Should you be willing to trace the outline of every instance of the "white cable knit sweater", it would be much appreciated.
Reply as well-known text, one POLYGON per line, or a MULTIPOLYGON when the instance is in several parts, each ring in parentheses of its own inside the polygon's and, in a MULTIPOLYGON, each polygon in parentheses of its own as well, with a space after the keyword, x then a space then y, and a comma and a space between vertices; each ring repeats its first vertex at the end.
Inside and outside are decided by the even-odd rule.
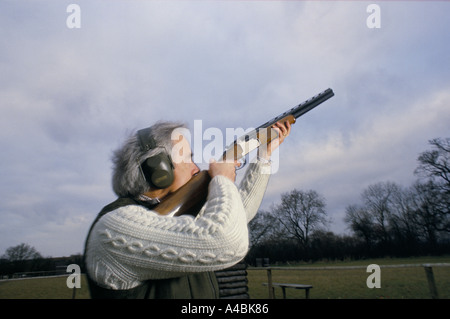
POLYGON ((210 182, 207 202, 195 218, 189 215, 174 217, 160 216, 155 212, 138 205, 131 205, 119 208, 105 215, 97 222, 92 231, 87 245, 86 260, 88 274, 101 286, 113 289, 129 289, 137 286, 145 280, 171 278, 198 272, 214 271, 230 267, 244 258, 248 249, 248 230, 247 223, 255 216, 262 200, 270 174, 270 164, 258 162, 250 164, 238 189, 230 180, 222 176, 216 176, 210 182))

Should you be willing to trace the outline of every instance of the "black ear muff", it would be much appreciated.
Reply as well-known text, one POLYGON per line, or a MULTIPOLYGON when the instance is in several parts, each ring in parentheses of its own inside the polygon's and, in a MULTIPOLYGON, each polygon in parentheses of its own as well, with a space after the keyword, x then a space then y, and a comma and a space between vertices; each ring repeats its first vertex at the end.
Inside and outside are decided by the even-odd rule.
MULTIPOLYGON (((169 187, 173 183, 174 177, 173 168, 173 164, 170 157, 164 148, 163 152, 151 157, 147 158, 141 165, 141 169, 146 180, 149 184, 155 187, 160 189, 169 187)), ((152 137, 151 132, 151 128, 147 128, 138 131, 138 139, 140 143, 141 149, 146 152, 157 147, 156 143, 152 137)))
POLYGON ((147 181, 151 183, 154 186, 161 189, 169 187, 172 183, 174 178, 173 174, 173 170, 171 161, 167 154, 160 153, 153 157, 147 158, 141 166, 147 181))

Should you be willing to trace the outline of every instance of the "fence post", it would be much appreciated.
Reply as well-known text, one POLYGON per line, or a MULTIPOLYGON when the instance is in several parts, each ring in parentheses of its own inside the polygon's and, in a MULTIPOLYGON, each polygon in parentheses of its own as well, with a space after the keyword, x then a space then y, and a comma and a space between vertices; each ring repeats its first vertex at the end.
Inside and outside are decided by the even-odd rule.
POLYGON ((272 274, 271 269, 269 266, 267 269, 268 283, 269 295, 269 299, 274 299, 274 294, 272 282, 272 274))
POLYGON ((435 283, 434 277, 431 265, 427 264, 424 264, 423 266, 426 274, 430 292, 432 299, 438 299, 438 294, 437 289, 435 283))

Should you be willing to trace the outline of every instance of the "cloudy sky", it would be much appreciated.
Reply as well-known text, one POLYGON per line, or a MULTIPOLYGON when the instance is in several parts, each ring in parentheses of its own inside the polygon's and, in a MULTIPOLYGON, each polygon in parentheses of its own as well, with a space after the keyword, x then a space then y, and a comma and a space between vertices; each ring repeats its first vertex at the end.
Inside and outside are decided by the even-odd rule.
POLYGON ((377 182, 392 181, 408 187, 416 178, 413 174, 419 152, 429 149, 428 140, 437 137, 450 137, 450 60, 449 21, 450 2, 444 1, 331 1, 76 1, 80 9, 80 28, 69 28, 67 7, 75 1, 22 1, 6 0, 0 2, 0 147, 2 151, 0 159, 0 256, 9 247, 25 242, 33 246, 45 256, 64 256, 81 253, 88 227, 100 209, 115 198, 110 185, 112 152, 130 132, 163 119, 183 121, 192 129, 196 120, 201 120, 202 128, 245 128, 255 127, 327 88, 334 89, 334 97, 298 120, 289 138, 279 151, 278 172, 273 175, 261 208, 266 209, 279 201, 280 195, 293 189, 315 190, 326 198, 328 216, 334 220, 329 229, 337 233, 349 232, 343 222, 346 205, 357 203, 363 189, 377 182), (380 7, 380 28, 369 28, 367 7, 374 2, 380 7))

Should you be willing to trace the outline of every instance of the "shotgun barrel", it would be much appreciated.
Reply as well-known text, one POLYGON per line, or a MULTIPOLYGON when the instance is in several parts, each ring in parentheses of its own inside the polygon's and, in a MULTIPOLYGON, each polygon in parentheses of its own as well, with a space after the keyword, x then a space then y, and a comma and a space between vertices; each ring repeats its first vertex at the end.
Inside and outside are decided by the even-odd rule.
POLYGON ((329 88, 283 113, 266 122, 255 129, 238 138, 227 147, 223 155, 223 160, 239 160, 249 153, 262 145, 267 145, 272 140, 278 137, 277 132, 270 127, 279 121, 283 123, 287 121, 291 124, 295 123, 297 118, 303 115, 330 98, 334 96, 334 92, 329 88))
MULTIPOLYGON (((287 120, 292 124, 296 122, 296 119, 332 97, 334 93, 330 88, 324 91, 279 115, 250 132, 239 138, 226 149, 223 155, 223 160, 230 159, 238 160, 247 154, 252 150, 263 144, 267 144, 273 139, 278 136, 271 129, 272 125, 279 121, 284 122, 287 120)), ((207 171, 201 171, 190 179, 187 183, 174 192, 165 197, 154 209, 157 212, 161 215, 179 216, 186 214, 196 216, 206 201, 208 190, 208 186, 211 179, 207 171)))
POLYGON ((328 89, 305 101, 285 112, 279 115, 267 122, 263 124, 255 129, 258 130, 263 128, 267 128, 271 126, 277 122, 284 119, 288 117, 294 118, 294 120, 291 124, 295 123, 295 119, 303 115, 335 95, 332 89, 328 88, 328 89))

